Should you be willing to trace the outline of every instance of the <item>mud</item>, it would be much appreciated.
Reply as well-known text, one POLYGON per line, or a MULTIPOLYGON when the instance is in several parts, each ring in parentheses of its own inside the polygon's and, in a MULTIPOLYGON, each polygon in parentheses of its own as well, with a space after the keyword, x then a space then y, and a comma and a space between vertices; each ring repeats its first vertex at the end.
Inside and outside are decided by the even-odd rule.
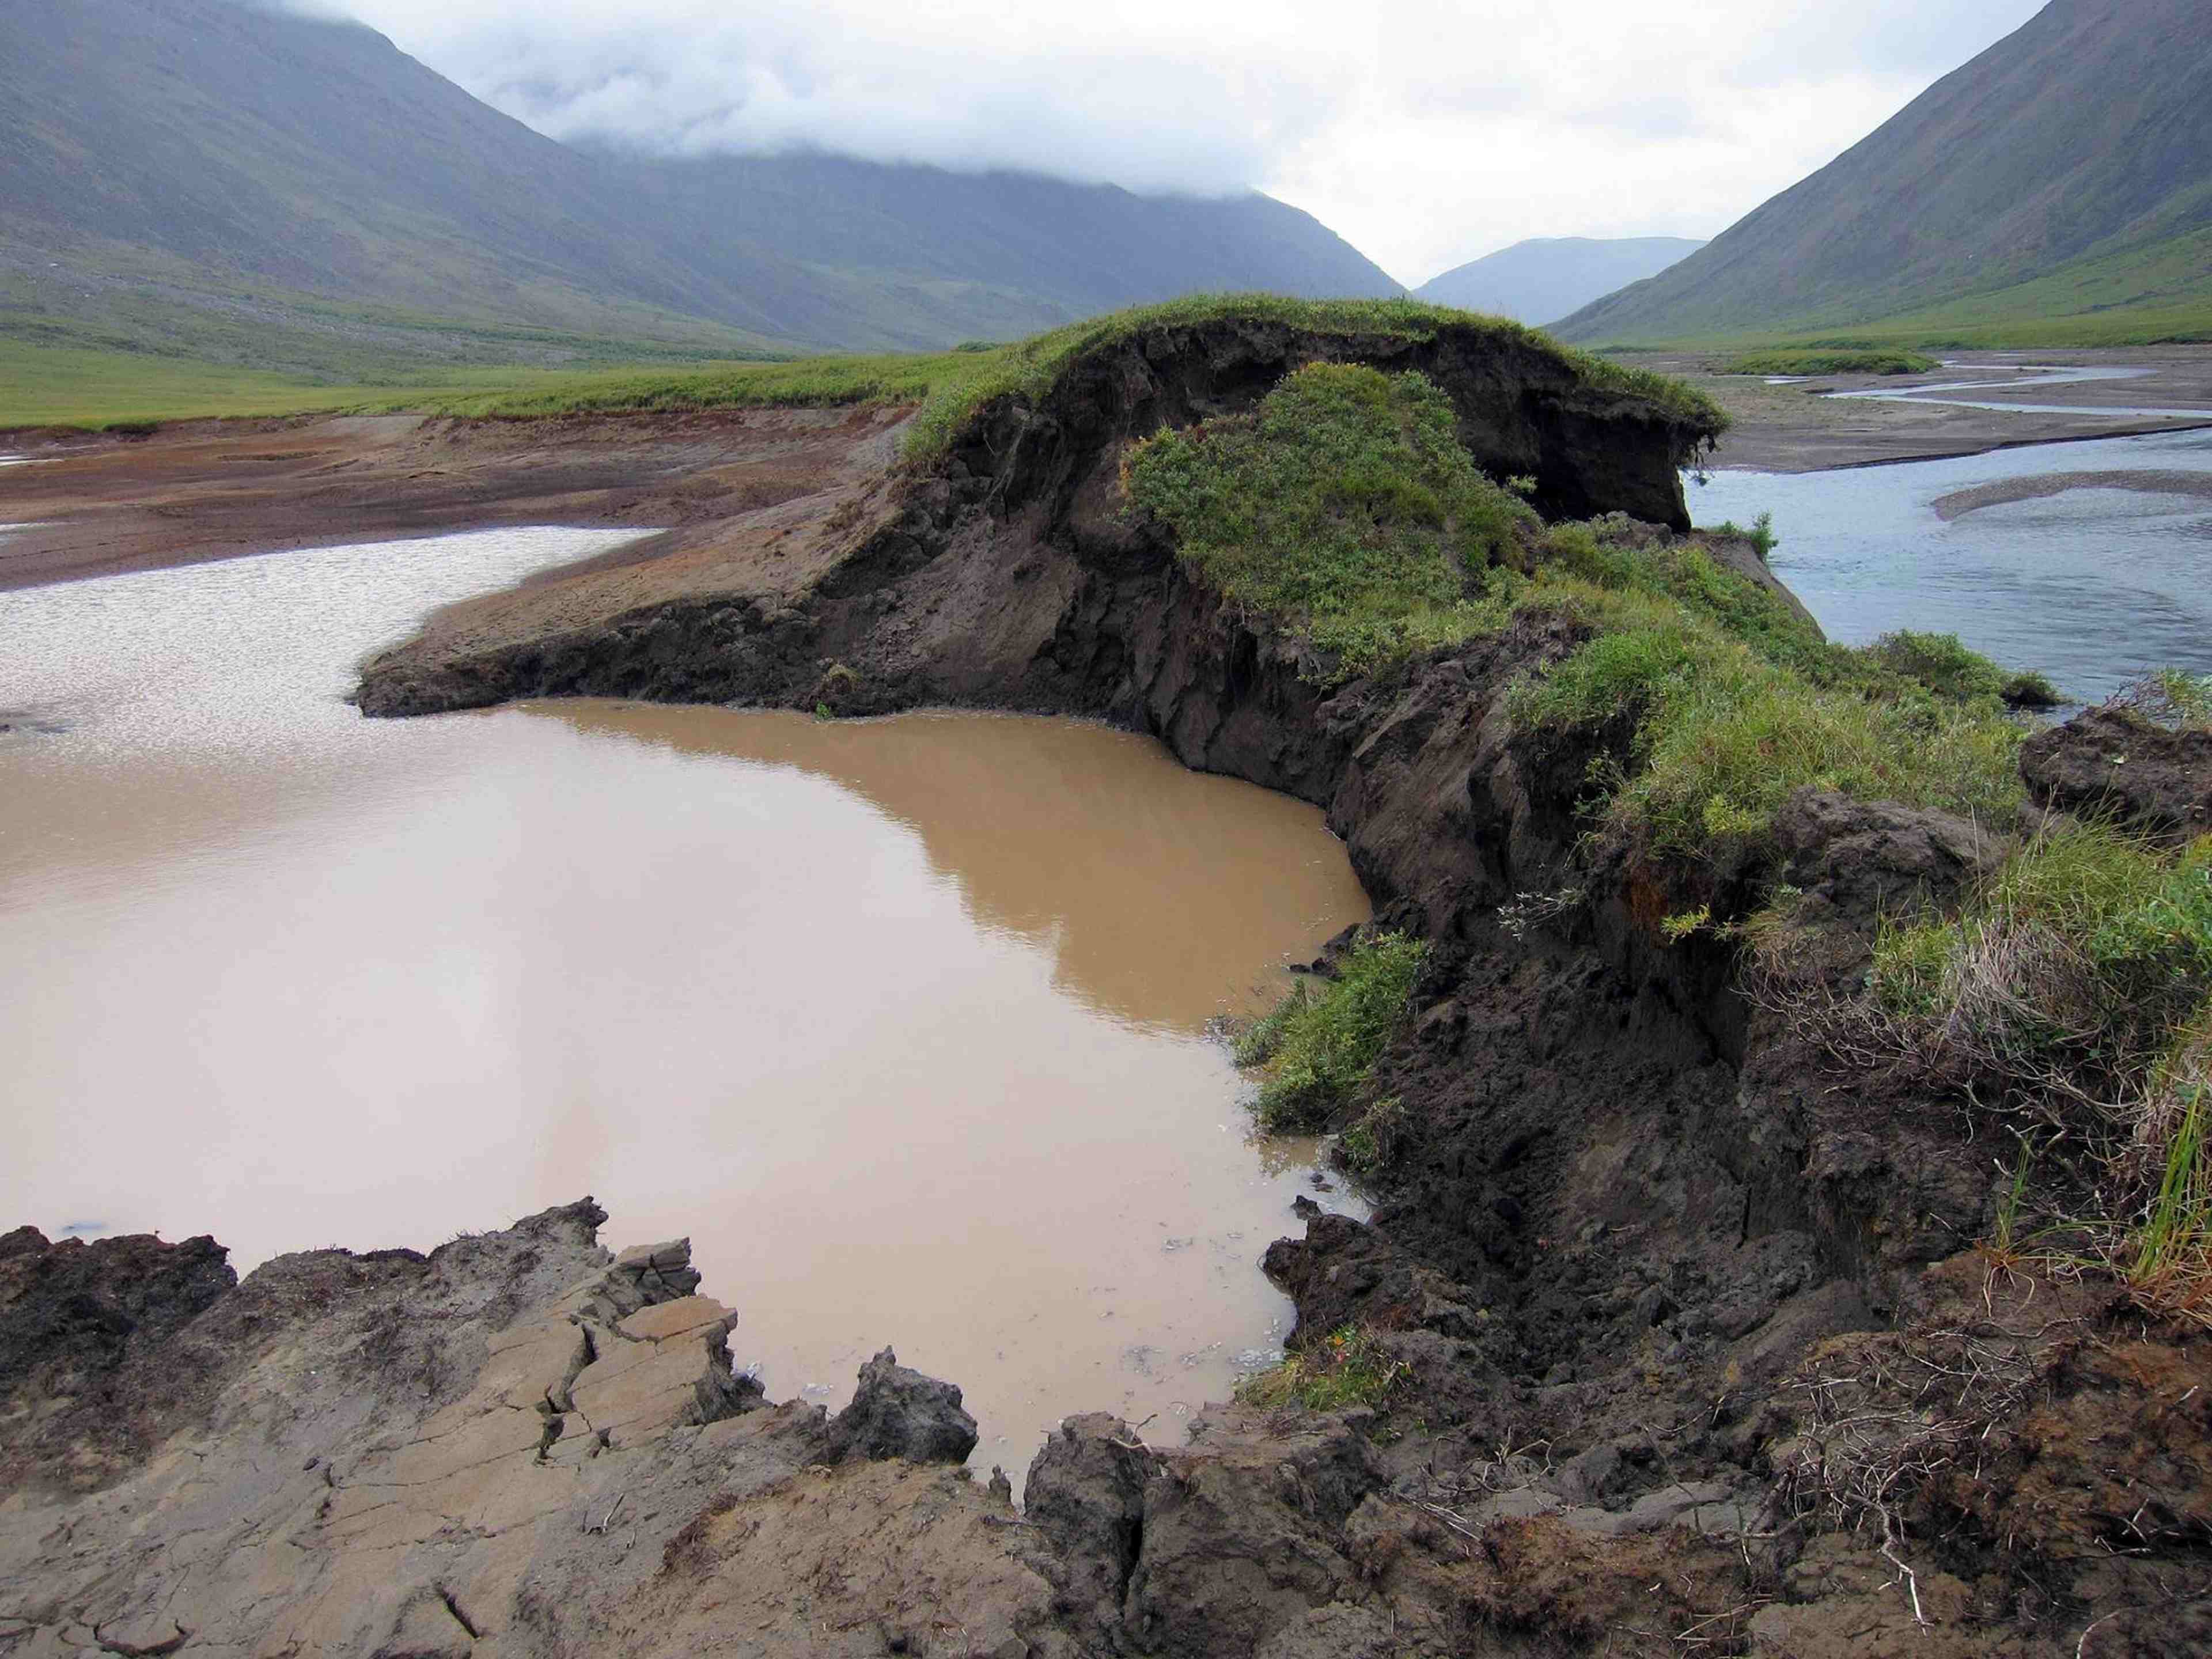
MULTIPOLYGON (((640 1469, 637 1553, 517 1570, 509 1599, 528 1651, 648 1651, 714 1630, 774 1653, 805 1618, 817 1651, 1264 1655, 1925 1654, 2095 1658, 2202 1652, 2211 1559, 2212 1362, 2203 1334, 1976 1249, 1996 1218, 2002 1175, 1960 1103, 1841 1066, 1747 996, 1724 941, 1665 939, 1662 920, 1702 903, 1727 919, 1768 878, 1796 884, 1826 917, 1817 974, 1863 970, 1872 922, 1902 896, 1954 888, 1994 852, 1972 823, 1809 794, 1791 804, 1778 867, 1658 865, 1586 842, 1575 805, 1592 764, 1622 753, 1626 722, 1559 738, 1516 730, 1504 695, 1516 676, 1576 645, 1571 626, 1537 619, 1376 678, 1323 690, 1302 651, 1188 581, 1169 549, 1112 510, 1116 443, 1192 367, 1170 356, 1115 365, 1074 392, 1089 407, 995 410, 936 476, 884 480, 842 525, 846 497, 817 501, 804 551, 818 578, 705 590, 628 610, 589 576, 542 612, 528 597, 461 608, 365 671, 362 708, 397 714, 566 690, 891 708, 924 701, 1094 712, 1158 735, 1189 765, 1240 775, 1325 805, 1382 917, 1432 942, 1410 1027, 1382 1060, 1377 1092, 1398 1098, 1371 1224, 1316 1212, 1267 1262, 1300 1306, 1299 1346, 1363 1323, 1399 1370, 1379 1412, 1210 1412, 1183 1451, 1145 1451, 1110 1419, 1072 1419, 1030 1469, 1026 1514, 920 1466, 846 1465, 787 1484, 733 1448, 789 1418, 758 1410, 689 1434, 714 1435, 725 1492, 640 1469)), ((112 1597, 132 1640, 167 1638, 160 1614, 112 1597)), ((587 1506, 551 1530, 602 1549, 587 1506)))
POLYGON ((685 530, 813 495, 849 477, 882 471, 891 457, 883 435, 905 411, 869 409, 563 417, 531 422, 470 422, 397 416, 178 422, 150 436, 64 433, 17 434, 8 441, 44 465, 11 471, 0 497, 0 590, 296 548, 501 525, 565 525, 648 529, 669 533, 582 567, 628 563, 667 552, 685 530))

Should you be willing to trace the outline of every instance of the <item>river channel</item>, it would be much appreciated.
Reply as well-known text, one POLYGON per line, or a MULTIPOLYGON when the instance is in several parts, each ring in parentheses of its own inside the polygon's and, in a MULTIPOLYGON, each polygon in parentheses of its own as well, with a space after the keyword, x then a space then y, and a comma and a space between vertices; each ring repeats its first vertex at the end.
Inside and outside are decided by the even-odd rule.
POLYGON ((2006 665, 2045 671, 2072 700, 2098 701, 2153 667, 2212 672, 2212 430, 2019 447, 1971 457, 1793 474, 1723 470, 1686 487, 1696 523, 1747 525, 1768 512, 1778 540, 1771 564, 1836 641, 1857 645, 1898 629, 1951 633, 2006 665))
POLYGON ((1313 1146, 1255 1139, 1212 1018, 1265 994, 1368 904, 1316 810, 1237 781, 1188 773, 1152 740, 1079 722, 930 714, 862 722, 584 701, 402 722, 364 721, 344 702, 355 663, 431 606, 617 544, 620 535, 544 529, 288 553, 0 594, 0 1051, 6 1054, 12 1145, 0 1168, 0 1220, 59 1233, 214 1233, 242 1270, 275 1253, 332 1243, 418 1248, 591 1191, 611 1213, 611 1244, 690 1234, 708 1291, 740 1314, 731 1346, 777 1396, 841 1402, 874 1348, 962 1384, 984 1431, 977 1461, 1023 1468, 1048 1423, 1069 1410, 1114 1408, 1173 1441, 1183 1416, 1278 1347, 1291 1310, 1255 1265, 1314 1174, 1313 1146))

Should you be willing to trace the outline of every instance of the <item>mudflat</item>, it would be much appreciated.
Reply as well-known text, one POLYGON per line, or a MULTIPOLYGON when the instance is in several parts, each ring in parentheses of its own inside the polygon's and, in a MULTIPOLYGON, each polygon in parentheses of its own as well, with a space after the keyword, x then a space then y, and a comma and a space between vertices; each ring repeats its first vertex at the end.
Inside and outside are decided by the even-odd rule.
POLYGON ((0 537, 0 590, 295 548, 520 523, 647 528, 670 532, 612 556, 627 563, 699 544, 698 530, 882 473, 896 455, 887 434, 908 411, 866 407, 554 417, 531 421, 461 421, 402 415, 179 422, 145 436, 47 431, 0 438, 0 447, 21 459, 0 473, 0 523, 21 526, 0 537))
POLYGON ((1791 472, 1979 453, 1996 448, 2212 426, 2212 344, 2149 348, 1959 352, 1930 374, 1907 376, 1828 375, 1784 381, 1718 372, 1729 353, 1634 354, 1623 361, 1683 379, 1723 406, 1735 422, 1712 460, 1717 467, 1791 472), (2053 368, 2114 371, 2112 378, 2053 380, 2053 368))

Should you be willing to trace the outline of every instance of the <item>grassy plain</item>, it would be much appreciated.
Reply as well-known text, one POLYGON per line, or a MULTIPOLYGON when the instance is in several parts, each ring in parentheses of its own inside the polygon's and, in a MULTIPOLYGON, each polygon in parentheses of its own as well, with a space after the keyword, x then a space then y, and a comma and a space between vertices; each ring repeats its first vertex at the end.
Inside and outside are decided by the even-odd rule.
POLYGON ((940 451, 973 408, 1000 394, 1042 395, 1073 360, 1151 329, 1200 325, 1216 319, 1279 324, 1322 332, 1427 339, 1441 326, 1477 326, 1553 355, 1595 386, 1639 394, 1694 420, 1726 423, 1715 405, 1677 380, 1567 347, 1516 323, 1403 300, 1311 301, 1266 295, 1199 295, 1111 313, 1006 345, 980 344, 939 353, 793 356, 771 360, 667 360, 570 368, 467 363, 441 369, 389 365, 349 385, 139 353, 0 342, 0 428, 47 424, 100 427, 123 421, 319 411, 414 412, 477 418, 529 418, 567 414, 910 402, 921 404, 908 452, 919 459, 940 451))

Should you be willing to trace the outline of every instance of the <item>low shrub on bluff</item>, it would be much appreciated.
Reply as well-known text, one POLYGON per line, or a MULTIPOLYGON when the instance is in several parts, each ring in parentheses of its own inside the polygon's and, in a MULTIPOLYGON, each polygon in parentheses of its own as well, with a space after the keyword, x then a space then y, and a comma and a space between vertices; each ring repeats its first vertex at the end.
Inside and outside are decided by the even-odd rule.
POLYGON ((1322 1129, 1369 1088, 1376 1060, 1405 1018, 1413 988, 1426 955, 1426 945, 1396 933, 1382 933, 1356 944, 1342 960, 1334 981, 1303 977, 1278 1006, 1243 1036, 1236 1050, 1238 1065, 1258 1071, 1261 1083, 1255 1109, 1261 1127, 1274 1133, 1322 1129))
POLYGON ((1917 682, 1935 693, 1959 701, 1992 697, 2014 708, 2048 708, 2063 701, 2052 682, 2038 672, 2008 672, 1987 658, 1966 647, 1955 635, 1900 630, 1881 636, 1866 653, 1874 663, 1917 682))
POLYGON ((1833 645, 1777 595, 1686 542, 1637 547, 1601 538, 1599 526, 1553 529, 1534 580, 1516 596, 1518 608, 1550 610, 1586 625, 1593 636, 1567 659, 1516 685, 1510 706, 1531 727, 1601 726, 1628 710, 1636 720, 1631 754, 1595 782, 1595 806, 1613 834, 1686 855, 1762 841, 1783 801, 1802 786, 1953 811, 1996 825, 2011 823, 2022 799, 2016 757, 2026 731, 2008 715, 1997 694, 2007 677, 1949 635, 1894 635, 1860 651, 1833 645))
POLYGON ((1180 556, 1211 586, 1328 653, 1337 679, 1370 671, 1409 653, 1458 641, 1502 625, 1506 615, 1498 567, 1511 557, 1516 526, 1536 522, 1527 505, 1483 476, 1457 437, 1455 410, 1445 395, 1419 374, 1388 374, 1360 365, 1312 364, 1289 375, 1250 414, 1158 434, 1135 447, 1124 461, 1123 484, 1131 504, 1175 532, 1180 556))

